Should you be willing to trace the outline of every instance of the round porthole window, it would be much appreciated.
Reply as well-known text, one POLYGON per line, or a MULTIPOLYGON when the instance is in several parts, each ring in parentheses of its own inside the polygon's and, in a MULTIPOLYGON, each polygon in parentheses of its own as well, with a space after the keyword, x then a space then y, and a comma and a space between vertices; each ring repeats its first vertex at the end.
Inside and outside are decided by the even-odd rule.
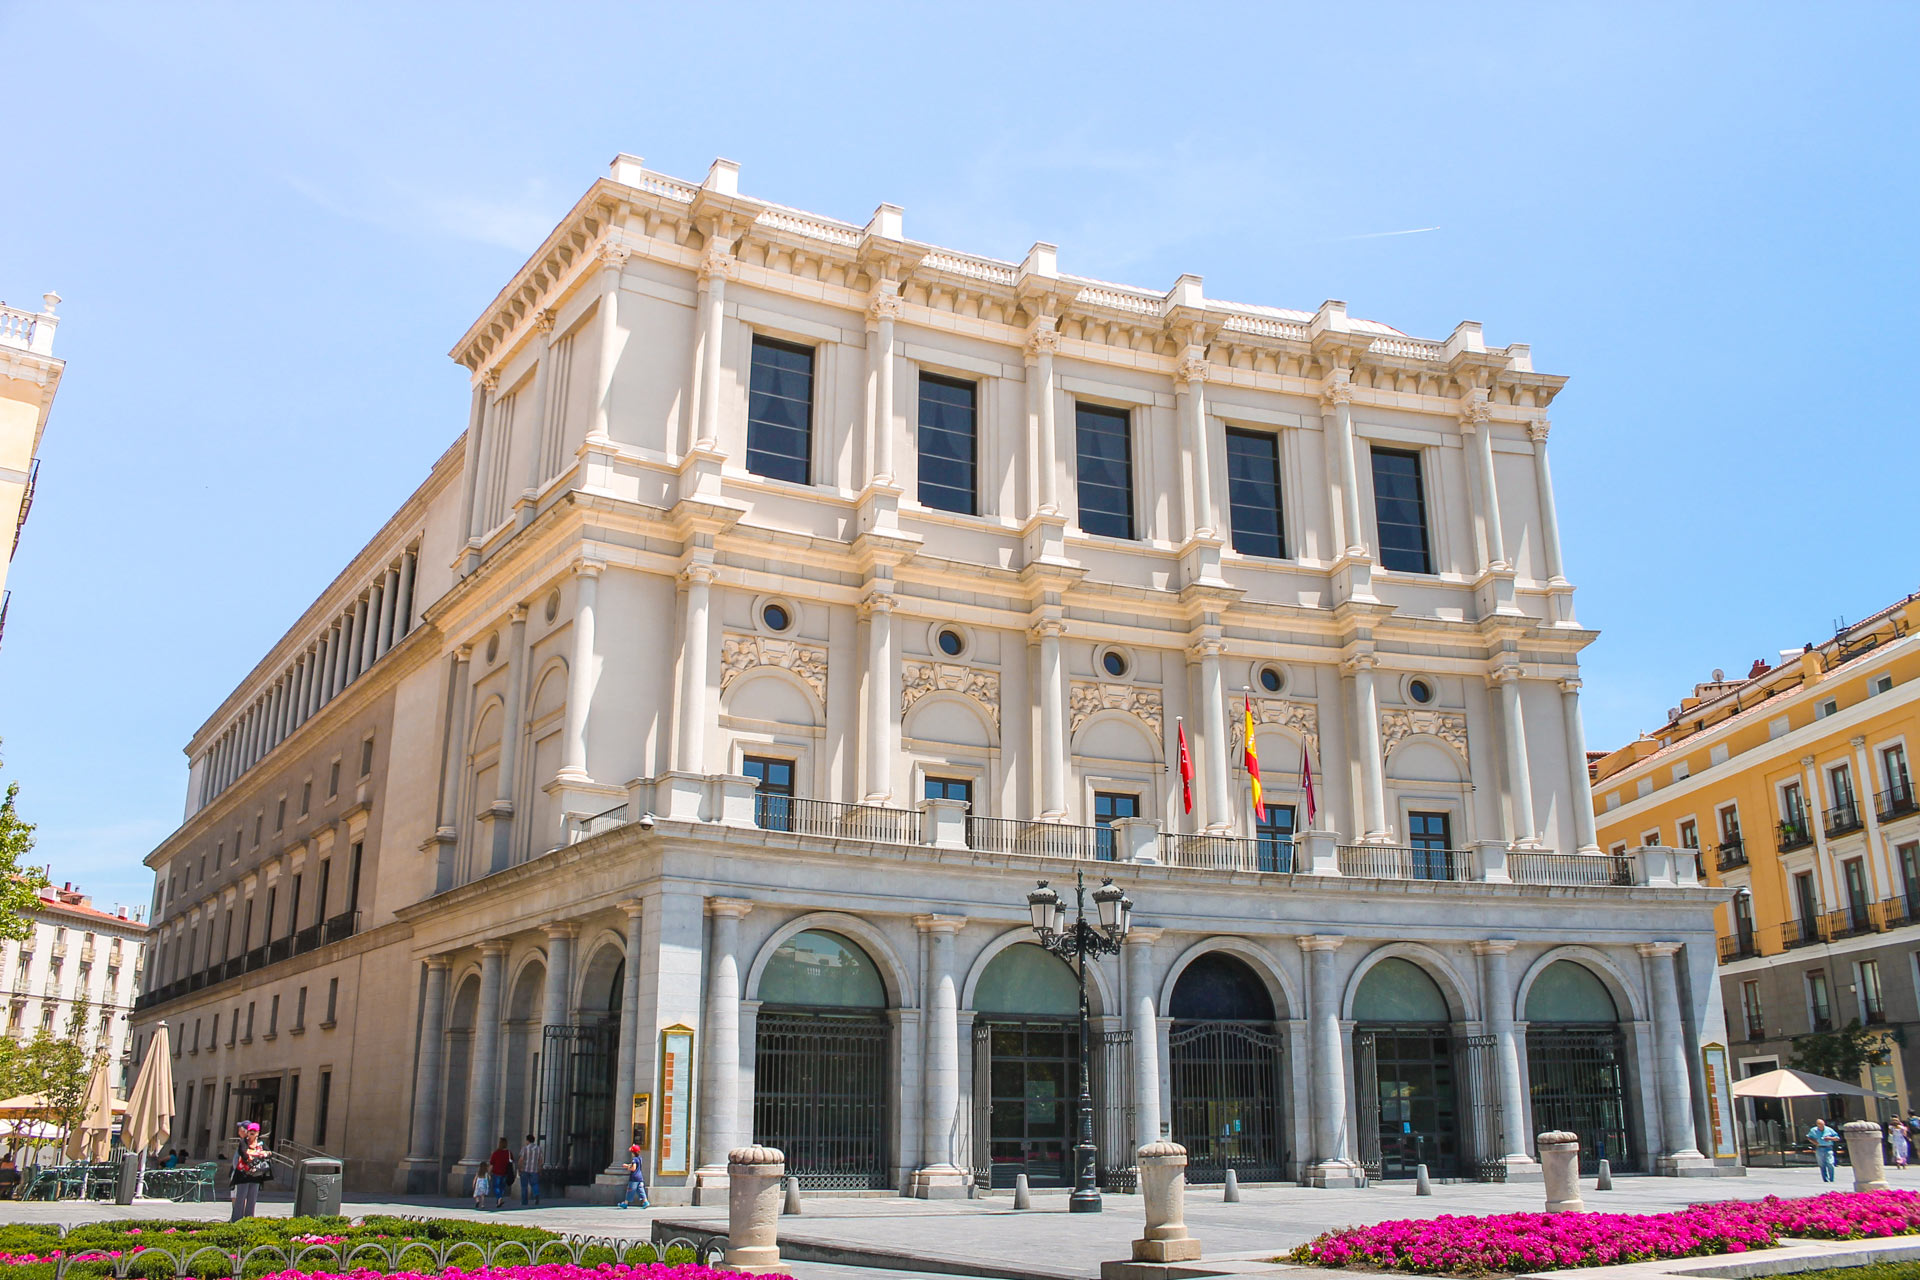
POLYGON ((499 636, 497 632, 489 635, 485 649, 485 660, 490 664, 496 661, 499 649, 499 636))
POLYGON ((1416 678, 1409 681, 1407 687, 1407 695, 1409 700, 1417 704, 1424 705, 1431 703, 1435 697, 1433 687, 1426 679, 1416 678))
POLYGON ((1269 693, 1280 693, 1285 685, 1284 673, 1279 668, 1272 666, 1262 666, 1258 672, 1258 681, 1261 688, 1269 693))
POLYGON ((792 615, 785 605, 777 603, 769 603, 763 607, 761 616, 763 624, 771 631, 783 632, 789 629, 792 624, 792 615))
POLYGON ((545 606, 545 618, 550 623, 556 620, 560 608, 561 600, 559 590, 554 590, 547 598, 545 606))
POLYGON ((1106 649, 1100 656, 1100 666, 1106 675, 1113 678, 1125 677, 1130 667, 1125 654, 1116 649, 1106 649))
POLYGON ((937 635, 937 645, 942 653, 950 657, 959 657, 966 649, 965 637, 954 628, 942 628, 937 635))

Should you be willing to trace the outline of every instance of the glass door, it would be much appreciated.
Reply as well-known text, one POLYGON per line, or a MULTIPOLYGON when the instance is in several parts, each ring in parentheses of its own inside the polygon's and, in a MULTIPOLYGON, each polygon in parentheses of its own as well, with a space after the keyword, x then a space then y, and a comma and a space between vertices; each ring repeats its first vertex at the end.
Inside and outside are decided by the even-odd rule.
POLYGON ((988 1150, 992 1187, 1012 1187, 1016 1174, 1025 1173, 1032 1187, 1055 1187, 1071 1185, 1071 1152, 1079 1085, 1077 1033, 1073 1023, 1063 1020, 990 1023, 990 1132, 988 1150))

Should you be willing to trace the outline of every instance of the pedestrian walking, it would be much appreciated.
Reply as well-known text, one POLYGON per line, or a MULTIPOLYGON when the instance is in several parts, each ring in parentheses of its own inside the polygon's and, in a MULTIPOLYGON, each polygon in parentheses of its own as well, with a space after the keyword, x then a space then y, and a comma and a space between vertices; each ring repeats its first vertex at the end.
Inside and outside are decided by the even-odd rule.
POLYGON ((644 1179, 642 1150, 638 1144, 630 1146, 626 1166, 628 1181, 627 1196, 615 1206, 621 1209, 637 1206, 642 1209, 650 1207, 644 1179))
POLYGON ((485 1198, 491 1187, 491 1176, 488 1166, 483 1165, 476 1172, 473 1183, 472 1192, 476 1209, 483 1209, 485 1198))
POLYGON ((542 1173, 544 1162, 544 1150, 534 1134, 528 1133, 518 1160, 518 1172, 520 1187, 520 1201, 523 1207, 540 1205, 542 1185, 542 1173))
POLYGON ((241 1144, 234 1158, 231 1180, 233 1189, 233 1206, 230 1222, 253 1217, 257 1209, 259 1187, 272 1177, 271 1154, 263 1143, 258 1125, 250 1123, 244 1127, 241 1144))
POLYGON ((1911 1141, 1906 1125, 1896 1118, 1895 1122, 1890 1127, 1889 1139, 1893 1163, 1897 1169, 1906 1169, 1910 1157, 1911 1141))
POLYGON ((1829 1126, 1824 1118, 1819 1118, 1807 1134, 1808 1143, 1814 1148, 1822 1181, 1828 1183, 1836 1182, 1836 1162, 1837 1148, 1840 1138, 1839 1132, 1829 1126))
POLYGON ((489 1158, 490 1192, 495 1202, 493 1207, 497 1210, 503 1208, 506 1195, 512 1180, 513 1162, 507 1139, 503 1136, 498 1139, 496 1148, 489 1158))

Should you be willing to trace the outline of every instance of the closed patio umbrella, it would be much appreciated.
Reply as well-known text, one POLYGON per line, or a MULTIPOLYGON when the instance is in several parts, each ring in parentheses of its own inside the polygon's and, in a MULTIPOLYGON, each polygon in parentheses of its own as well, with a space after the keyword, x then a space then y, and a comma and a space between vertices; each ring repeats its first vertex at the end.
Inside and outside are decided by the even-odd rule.
POLYGON ((143 1154, 159 1152, 170 1140, 174 1108, 169 1032, 166 1024, 161 1021, 152 1037, 129 1096, 122 1131, 126 1148, 143 1154))
POLYGON ((1887 1097, 1869 1089, 1796 1069, 1780 1068, 1743 1079, 1734 1084, 1731 1091, 1734 1097, 1753 1098, 1788 1099, 1832 1095, 1858 1097, 1887 1097))
POLYGON ((93 1072, 89 1080, 79 1122, 70 1133, 64 1152, 70 1160, 105 1161, 110 1154, 114 1107, 108 1076, 108 1057, 103 1053, 96 1058, 93 1072))

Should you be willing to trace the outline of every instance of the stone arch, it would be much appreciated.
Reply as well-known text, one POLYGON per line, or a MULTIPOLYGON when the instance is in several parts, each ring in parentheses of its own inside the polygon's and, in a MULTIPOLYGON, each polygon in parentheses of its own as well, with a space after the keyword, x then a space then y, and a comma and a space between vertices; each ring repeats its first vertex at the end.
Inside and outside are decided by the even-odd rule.
MULTIPOLYGON (((999 955, 1012 946, 1035 941, 1030 928, 1012 928, 992 939, 979 951, 960 988, 960 1009, 974 1010, 978 986, 988 966, 999 955)), ((1118 999, 1103 965, 1089 965, 1089 1012, 1092 1017, 1118 1015, 1120 1011, 1118 999)))
POLYGON ((450 994, 445 1031, 446 1039, 442 1070, 439 1151, 443 1170, 463 1155, 475 1026, 477 1022, 481 981, 478 963, 469 962, 448 977, 450 994))
POLYGON ((1182 972, 1201 956, 1214 951, 1224 952, 1246 962, 1265 983, 1279 1020, 1286 1021, 1302 1008, 1292 981, 1272 953, 1252 940, 1230 935, 1215 935, 1196 942, 1177 957, 1164 978, 1157 998, 1156 1013, 1164 1018, 1171 1005, 1174 989, 1182 972))
POLYGON ((903 721, 902 737, 928 742, 995 750, 1000 746, 998 728, 976 700, 961 694, 944 691, 935 691, 918 698, 907 711, 903 721))
POLYGON ((581 938, 576 953, 581 958, 576 967, 575 986, 569 1007, 580 1012, 619 1013, 621 1007, 622 991, 612 985, 615 977, 622 974, 625 958, 625 940, 610 928, 581 938))
POLYGON ((534 949, 523 954, 507 982, 500 1064, 500 1126, 511 1143, 533 1127, 531 1099, 535 1085, 535 1065, 542 1048, 546 967, 544 954, 534 949))
POLYGON ((1450 787, 1468 783, 1470 776, 1468 763, 1452 744, 1437 735, 1426 733, 1411 733, 1396 744, 1384 761, 1385 777, 1395 781, 1435 783, 1450 787))
POLYGON ((1385 959, 1396 957, 1408 960, 1422 969, 1438 986, 1447 1003, 1451 1021, 1474 1021, 1478 1016, 1470 994, 1472 989, 1443 954, 1425 944, 1406 942, 1384 944, 1368 953, 1350 976, 1343 995, 1341 1007, 1343 1020, 1351 1021, 1359 987, 1367 972, 1385 959))
POLYGON ((536 723, 564 709, 569 671, 567 661, 564 656, 555 655, 542 665, 530 685, 534 692, 529 704, 528 723, 536 723))
POLYGON ((1524 1022, 1527 998, 1536 979, 1548 966, 1559 960, 1569 960, 1590 970, 1608 990, 1623 1021, 1647 1021, 1645 1004, 1636 986, 1608 955, 1590 946, 1569 944, 1553 948, 1542 954, 1529 966, 1516 986, 1514 1020, 1524 1022))
POLYGON ((861 947, 874 962, 885 987, 889 1009, 910 1007, 908 996, 914 990, 909 971, 884 933, 859 917, 839 912, 813 912, 795 918, 778 927, 761 946, 747 972, 745 986, 746 998, 757 1000, 761 977, 776 951, 795 935, 811 929, 840 934, 861 947))
POLYGON ((1071 754, 1132 763, 1158 765, 1162 762, 1162 745, 1156 740, 1149 727, 1138 716, 1119 710, 1105 709, 1092 714, 1072 736, 1071 754))
POLYGON ((791 672, 779 667, 763 665, 752 668, 728 684, 721 694, 721 714, 740 718, 806 727, 817 727, 825 723, 825 708, 811 686, 791 672), (742 700, 750 691, 754 694, 747 709, 742 709, 742 700))
POLYGON ((503 733, 505 701, 500 694, 492 694, 485 699, 475 715, 474 728, 468 742, 469 757, 476 756, 487 749, 498 744, 503 733))
POLYGON ((505 987, 508 994, 504 1016, 509 1019, 530 1017, 540 1012, 546 973, 546 956, 543 950, 535 948, 524 953, 510 971, 505 987), (537 980, 533 973, 537 969, 537 980))

